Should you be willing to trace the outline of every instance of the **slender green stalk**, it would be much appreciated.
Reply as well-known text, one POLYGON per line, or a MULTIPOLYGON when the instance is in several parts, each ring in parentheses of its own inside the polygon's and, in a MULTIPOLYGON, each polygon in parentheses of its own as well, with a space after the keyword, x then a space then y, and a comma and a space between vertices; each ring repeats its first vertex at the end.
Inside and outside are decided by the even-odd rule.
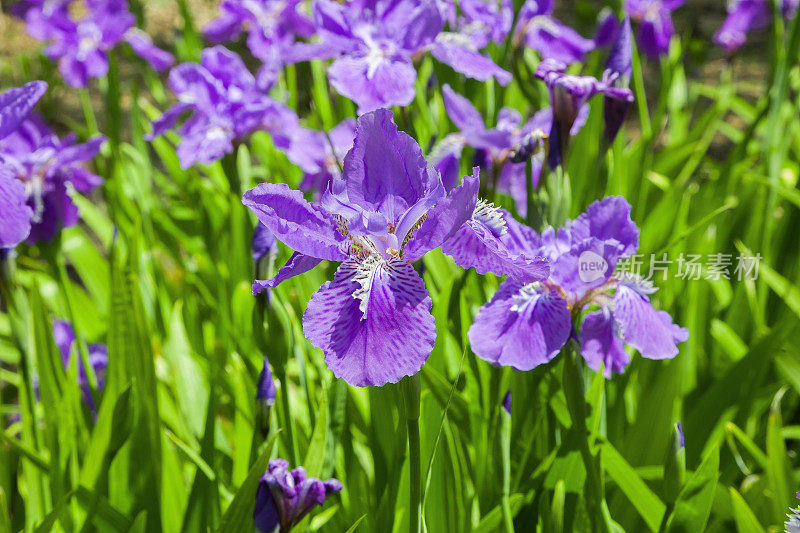
MULTIPOLYGON (((28 326, 24 321, 22 305, 16 298, 14 282, 15 272, 15 264, 13 254, 0 261, 0 298, 5 306, 5 311, 8 315, 11 332, 11 338, 20 355, 19 362, 19 370, 21 375, 20 398, 20 413, 22 425, 22 441, 39 450, 42 442, 41 428, 36 421, 32 374, 29 361, 28 334, 28 326)), ((39 475, 35 468, 25 465, 22 475, 31 491, 29 495, 31 514, 35 516, 43 516, 46 512, 48 497, 44 482, 46 477, 39 475)))
POLYGON ((500 433, 501 439, 502 469, 503 482, 501 503, 503 516, 503 520, 506 533, 514 533, 513 517, 510 505, 510 457, 511 415, 502 408, 500 433))
POLYGON ((94 370, 89 360, 88 353, 88 349, 79 324, 77 324, 72 298, 70 291, 70 283, 60 244, 60 236, 55 243, 55 247, 49 250, 47 254, 49 261, 58 281, 59 288, 64 299, 67 317, 71 324, 74 332, 77 346, 77 352, 80 359, 80 363, 84 369, 91 393, 95 401, 99 400, 97 391, 98 385, 94 370))
POLYGON ((667 503, 665 511, 662 517, 662 520, 659 526, 658 532, 661 533, 667 531, 667 527, 669 520, 670 516, 671 516, 674 509, 674 503, 667 503))
MULTIPOLYGON (((297 464, 298 453, 294 435, 291 412, 289 386, 286 376, 286 369, 290 347, 281 339, 286 339, 286 332, 276 309, 279 305, 267 303, 266 294, 262 294, 257 297, 257 301, 254 313, 254 331, 256 335, 256 344, 262 352, 269 354, 270 360, 275 378, 280 384, 278 401, 280 410, 274 413, 279 417, 281 437, 288 452, 288 459, 293 464, 297 464), (268 324, 268 328, 265 332, 264 325, 268 324)), ((271 270, 266 273, 271 274, 271 270)))
POLYGON ((90 95, 87 88, 78 90, 82 109, 87 126, 91 135, 99 134, 99 131, 96 116, 93 109, 90 95))
POLYGON ((327 81, 323 63, 319 61, 314 61, 310 63, 312 75, 311 98, 319 114, 323 129, 330 131, 334 126, 334 116, 329 88, 327 81))
MULTIPOLYGON (((536 224, 536 217, 533 211, 539 207, 535 205, 534 197, 534 193, 532 181, 532 157, 526 160, 525 169, 527 213, 526 214, 527 224, 532 227, 539 229, 536 224)), ((542 178, 541 174, 545 172, 544 168, 547 163, 543 163, 540 175, 540 179, 542 178)))
POLYGON ((283 419, 283 427, 286 431, 288 443, 288 448, 291 464, 297 464, 298 453, 296 448, 296 444, 293 433, 292 417, 291 415, 288 385, 284 369, 281 368, 279 372, 276 368, 276 375, 281 385, 280 393, 281 395, 281 403, 283 419))
POLYGON ((638 48, 634 45, 632 59, 632 79, 634 87, 634 93, 639 115, 642 131, 643 138, 648 139, 652 136, 652 126, 649 111, 647 106, 647 102, 644 84, 644 78, 638 48))
POLYGON ((570 343, 564 353, 563 385, 571 420, 575 431, 577 433, 581 456, 586 470, 587 499, 593 531, 607 531, 606 522, 603 518, 605 504, 601 470, 598 456, 591 451, 589 443, 589 435, 586 424, 586 418, 585 399, 583 381, 577 364, 574 344, 570 343))
POLYGON ((221 160, 223 171, 228 180, 231 194, 238 199, 241 194, 241 185, 238 171, 237 160, 236 161, 238 150, 234 149, 232 153, 225 155, 221 160))
POLYGON ((420 408, 420 394, 421 388, 419 374, 403 379, 402 385, 406 414, 409 448, 409 464, 410 496, 409 505, 410 509, 409 518, 409 533, 417 533, 421 532, 421 463, 419 426, 420 408))

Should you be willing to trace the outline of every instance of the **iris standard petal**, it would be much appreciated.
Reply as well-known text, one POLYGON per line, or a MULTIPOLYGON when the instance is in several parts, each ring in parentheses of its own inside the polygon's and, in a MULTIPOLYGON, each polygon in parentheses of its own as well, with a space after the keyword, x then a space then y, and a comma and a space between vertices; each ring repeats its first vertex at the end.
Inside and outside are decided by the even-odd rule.
POLYGON ((429 251, 443 245, 458 231, 460 227, 472 217, 478 199, 479 179, 479 173, 476 167, 471 176, 465 176, 461 185, 454 188, 446 197, 441 199, 427 212, 427 216, 420 226, 416 229, 407 244, 403 249, 403 258, 412 262, 416 261, 429 251))
POLYGON ((226 87, 238 87, 244 90, 252 90, 255 86, 255 78, 247 68, 239 55, 222 46, 215 46, 202 51, 201 64, 213 78, 220 81, 226 87))
POLYGON ((168 85, 179 98, 179 102, 189 104, 206 112, 212 110, 223 98, 224 88, 219 80, 215 80, 207 70, 199 64, 191 63, 183 63, 171 69, 168 78, 168 85))
POLYGON ((311 298, 303 317, 303 332, 312 344, 323 350, 328 368, 338 377, 355 386, 381 386, 387 383, 395 383, 405 376, 416 374, 431 354, 437 332, 431 310, 432 302, 422 280, 408 262, 397 260, 373 260, 363 264, 349 259, 340 266, 333 281, 325 283, 311 298))
POLYGON ((637 250, 639 242, 639 229, 631 218, 631 206, 623 196, 610 196, 596 201, 589 205, 586 211, 577 217, 568 228, 574 240, 581 240, 592 237, 596 238, 602 241, 612 241, 618 243, 621 247, 621 254, 625 256, 633 254, 637 250))
POLYGON ((318 0, 313 3, 314 17, 318 32, 324 41, 331 48, 339 52, 343 52, 352 49, 354 45, 354 38, 350 22, 347 16, 346 6, 332 0, 318 0))
POLYGON ((385 17, 384 23, 389 27, 395 26, 397 30, 402 31, 403 35, 400 41, 402 48, 414 52, 423 48, 433 42, 437 35, 441 32, 444 22, 434 2, 423 2, 419 3, 408 1, 395 2, 393 13, 401 16, 385 17))
POLYGON ((592 237, 572 243, 568 252, 561 254, 553 263, 551 279, 566 291, 579 298, 589 290, 599 287, 608 281, 613 273, 621 254, 620 247, 616 244, 592 237))
POLYGON ((381 109, 358 118, 353 148, 344 159, 342 182, 350 203, 365 210, 381 213, 390 224, 397 224, 404 213, 438 185, 438 175, 429 172, 422 151, 416 141, 404 132, 398 131, 390 111, 381 109))
POLYGON ((220 7, 222 13, 216 18, 207 23, 202 32, 205 37, 213 43, 219 43, 235 39, 241 32, 243 20, 234 13, 225 10, 227 2, 223 2, 220 7))

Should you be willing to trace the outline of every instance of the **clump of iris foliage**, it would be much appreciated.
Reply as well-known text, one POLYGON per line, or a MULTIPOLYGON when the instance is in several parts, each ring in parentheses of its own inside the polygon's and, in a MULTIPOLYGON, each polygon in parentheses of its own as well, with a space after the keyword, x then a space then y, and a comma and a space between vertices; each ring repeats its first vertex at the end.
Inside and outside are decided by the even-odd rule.
POLYGON ((727 4, 653 0, 555 2, 551 0, 221 0, 201 23, 204 1, 20 0, 3 4, 3 23, 32 44, 0 61, 0 531, 347 531, 473 532, 764 531, 797 530, 800 424, 800 168, 800 19, 796 0, 738 0, 727 4), (177 16, 175 34, 145 31, 170 8, 177 16))

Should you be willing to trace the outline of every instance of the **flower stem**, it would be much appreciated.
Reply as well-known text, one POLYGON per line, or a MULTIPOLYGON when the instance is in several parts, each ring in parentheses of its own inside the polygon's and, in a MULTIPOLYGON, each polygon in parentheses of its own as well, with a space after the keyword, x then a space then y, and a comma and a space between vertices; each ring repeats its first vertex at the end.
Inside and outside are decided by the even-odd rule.
POLYGON ((591 451, 589 444, 589 435, 586 424, 586 413, 583 381, 576 360, 576 352, 572 342, 564 353, 563 386, 573 427, 577 434, 580 451, 587 475, 586 479, 587 489, 587 503, 593 531, 607 531, 603 510, 605 506, 601 469, 598 456, 591 451))
POLYGON ((79 96, 86 124, 90 134, 95 135, 99 133, 99 131, 96 116, 93 109, 90 95, 87 89, 79 89, 79 96))
POLYGON ((510 461, 511 415, 503 409, 501 413, 501 424, 500 428, 502 463, 502 481, 503 481, 501 502, 505 532, 508 533, 514 533, 513 517, 510 505, 510 461))
POLYGON ((51 247, 45 252, 62 294, 68 319, 75 335, 76 352, 79 361, 78 368, 83 367, 93 401, 98 402, 98 382, 89 358, 88 347, 82 333, 81 326, 77 322, 70 289, 70 282, 61 246, 61 236, 59 235, 51 247))
MULTIPOLYGON (((12 341, 19 353, 19 371, 21 375, 21 383, 19 387, 19 401, 23 440, 38 449, 42 442, 41 428, 37 422, 35 412, 35 399, 30 361, 33 357, 31 348, 26 341, 28 334, 30 312, 17 297, 15 282, 15 259, 12 251, 4 260, 0 260, 0 301, 4 306, 4 311, 8 315, 12 341)), ((31 486, 30 502, 33 510, 40 513, 44 513, 47 499, 47 492, 44 485, 44 478, 26 467, 21 474, 31 486)))
POLYGON ((298 452, 296 448, 296 444, 293 433, 293 428, 290 404, 290 399, 289 390, 284 367, 276 370, 276 375, 281 385, 281 404, 283 416, 283 427, 286 431, 287 446, 292 464, 297 464, 298 452))
POLYGON ((225 155, 221 160, 221 164, 225 175, 228 180, 231 194, 238 200, 241 195, 241 184, 238 171, 237 156, 237 147, 235 147, 233 152, 225 155))
POLYGON ((410 487, 410 494, 409 533, 420 533, 421 517, 421 463, 419 426, 420 408, 420 394, 421 388, 419 374, 404 379, 402 385, 406 414, 409 447, 410 487))

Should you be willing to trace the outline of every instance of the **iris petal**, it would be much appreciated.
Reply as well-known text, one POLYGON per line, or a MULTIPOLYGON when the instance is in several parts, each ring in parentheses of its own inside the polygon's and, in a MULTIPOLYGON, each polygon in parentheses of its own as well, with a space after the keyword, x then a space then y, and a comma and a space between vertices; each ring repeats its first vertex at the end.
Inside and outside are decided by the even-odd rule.
POLYGON ((244 194, 243 203, 250 208, 264 225, 268 227, 278 239, 294 250, 308 256, 324 259, 341 261, 347 257, 345 251, 348 242, 339 232, 334 221, 328 213, 305 200, 300 192, 289 188, 286 184, 277 184, 265 183, 257 186, 244 194))
POLYGON ((432 303, 422 280, 408 263, 398 260, 376 260, 364 264, 348 259, 339 268, 333 281, 325 283, 311 298, 303 318, 303 332, 313 345, 323 350, 328 368, 338 377, 355 386, 381 386, 387 383, 395 383, 404 377, 418 372, 432 351, 436 335, 435 323, 430 311, 432 303))
POLYGON ((607 311, 596 311, 587 314, 582 323, 580 333, 581 353, 590 368, 598 372, 602 362, 604 376, 611 379, 612 373, 622 373, 631 360, 625 351, 622 340, 615 335, 615 323, 613 315, 607 311))
POLYGON ((518 370, 530 370, 553 359, 569 338, 571 327, 570 314, 565 301, 545 287, 536 284, 526 285, 513 280, 506 280, 500 286, 492 301, 481 308, 468 332, 471 347, 477 356, 495 365, 510 366, 518 370))
POLYGON ((31 227, 32 210, 26 204, 27 197, 24 186, 7 168, 0 164, 0 248, 7 248, 14 247, 28 237, 31 227))
POLYGON ((310 270, 320 263, 322 260, 314 257, 295 252, 290 258, 285 265, 279 268, 275 276, 268 280, 256 280, 253 285, 253 295, 257 294, 268 288, 275 288, 281 283, 293 277, 304 273, 310 270))
POLYGON ((614 297, 615 311, 615 316, 620 325, 622 338, 627 343, 639 351, 643 357, 654 359, 672 358, 678 354, 677 343, 683 342, 688 339, 688 330, 674 324, 670 316, 667 312, 654 309, 646 295, 640 293, 623 283, 618 287, 614 297))

